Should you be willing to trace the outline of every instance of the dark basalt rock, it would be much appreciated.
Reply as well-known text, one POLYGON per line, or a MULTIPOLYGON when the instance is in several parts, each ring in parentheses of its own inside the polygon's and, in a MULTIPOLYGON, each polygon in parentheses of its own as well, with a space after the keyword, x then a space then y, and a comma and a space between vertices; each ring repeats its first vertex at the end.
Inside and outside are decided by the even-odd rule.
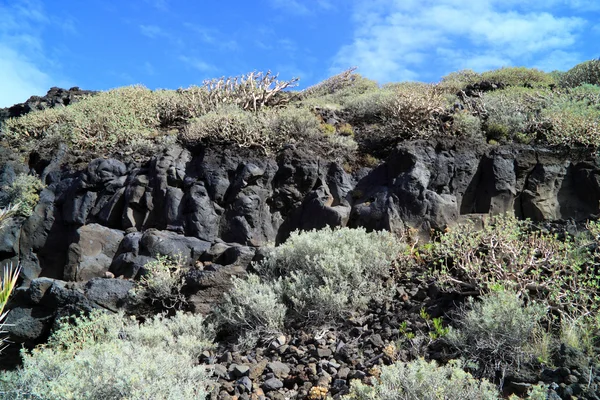
POLYGON ((54 87, 49 90, 45 96, 32 96, 26 101, 22 103, 16 104, 10 107, 0 109, 0 123, 6 119, 19 117, 33 111, 60 106, 66 106, 76 102, 83 97, 97 93, 94 91, 82 90, 78 87, 74 87, 67 90, 60 88, 54 87))

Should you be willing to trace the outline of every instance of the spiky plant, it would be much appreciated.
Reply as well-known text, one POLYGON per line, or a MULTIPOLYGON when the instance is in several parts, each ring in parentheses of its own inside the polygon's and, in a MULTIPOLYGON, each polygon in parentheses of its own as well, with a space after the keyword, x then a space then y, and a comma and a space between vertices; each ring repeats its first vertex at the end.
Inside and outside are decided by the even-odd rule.
MULTIPOLYGON (((1 279, 0 288, 0 333, 5 333, 4 328, 4 321, 9 311, 4 311, 6 304, 7 304, 11 294, 16 285, 21 269, 18 265, 15 269, 11 263, 4 266, 3 274, 1 279)), ((6 342, 4 338, 0 338, 0 354, 6 347, 5 342, 6 342)))

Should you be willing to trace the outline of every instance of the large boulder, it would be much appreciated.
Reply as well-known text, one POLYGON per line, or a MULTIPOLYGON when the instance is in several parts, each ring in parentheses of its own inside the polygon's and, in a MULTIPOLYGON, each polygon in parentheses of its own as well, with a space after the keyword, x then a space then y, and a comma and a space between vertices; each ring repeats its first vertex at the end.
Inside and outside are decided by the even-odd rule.
POLYGON ((110 229, 98 224, 90 224, 82 227, 77 230, 74 242, 69 246, 68 253, 68 261, 64 271, 64 276, 65 280, 74 281, 87 281, 96 277, 103 277, 110 268, 113 258, 117 252, 120 243, 124 236, 123 232, 118 230, 110 229))

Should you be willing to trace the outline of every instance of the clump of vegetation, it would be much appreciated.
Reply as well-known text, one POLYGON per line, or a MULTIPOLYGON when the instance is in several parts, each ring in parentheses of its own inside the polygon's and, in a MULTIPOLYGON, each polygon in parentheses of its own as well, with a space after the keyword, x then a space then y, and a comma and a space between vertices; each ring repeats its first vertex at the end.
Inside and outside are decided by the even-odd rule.
POLYGON ((560 76, 560 86, 568 88, 573 88, 585 84, 600 85, 600 59, 591 59, 593 60, 586 61, 575 66, 560 76))
POLYGON ((262 282, 259 276, 251 274, 245 279, 235 277, 232 281, 233 286, 225 295, 221 303, 215 312, 216 321, 221 328, 239 336, 241 347, 250 348, 260 341, 270 339, 283 331, 287 308, 282 302, 279 282, 262 282))
POLYGON ((197 360, 202 351, 211 348, 214 334, 211 326, 206 324, 201 316, 178 313, 173 318, 155 317, 141 324, 120 314, 109 314, 96 311, 88 316, 76 317, 73 325, 64 320, 59 329, 54 332, 47 345, 40 346, 30 352, 23 350, 23 366, 15 371, 5 371, 0 378, 0 391, 11 398, 28 398, 62 400, 77 398, 87 400, 115 398, 142 399, 154 398, 169 399, 205 399, 208 394, 209 379, 206 367, 198 364, 197 360))
POLYGON ((551 125, 550 132, 546 134, 549 141, 554 144, 570 145, 579 144, 594 146, 600 145, 600 126, 598 121, 600 121, 600 86, 592 85, 583 85, 556 96, 554 100, 542 113, 543 118, 551 125))
POLYGON ((147 301, 151 304, 158 307, 163 310, 180 310, 184 308, 187 302, 186 298, 182 292, 182 289, 185 283, 182 258, 178 257, 172 259, 166 256, 158 255, 156 260, 149 262, 144 265, 145 272, 141 277, 136 287, 131 294, 136 298, 143 301, 147 301))
POLYGON ((481 297, 481 302, 475 302, 470 298, 469 308, 462 308, 457 319, 457 329, 452 329, 446 337, 461 353, 466 359, 477 363, 480 371, 485 375, 494 378, 496 371, 501 371, 503 376, 506 371, 512 368, 517 368, 521 363, 530 361, 535 358, 530 344, 534 339, 535 333, 541 329, 540 323, 547 313, 545 307, 535 304, 525 304, 524 300, 516 293, 509 290, 497 289, 481 297))
POLYGON ((476 138, 482 135, 482 128, 481 119, 467 111, 460 111, 453 114, 452 128, 456 135, 469 138, 476 138))
POLYGON ((509 86, 531 88, 547 88, 556 84, 554 77, 552 75, 540 70, 534 68, 518 67, 506 67, 481 73, 481 79, 509 86))
POLYGON ((438 85, 438 87, 445 92, 455 94, 465 89, 469 85, 480 82, 482 79, 481 74, 469 69, 468 69, 450 73, 450 74, 443 76, 438 85))
POLYGON ((444 366, 437 365, 435 361, 428 362, 422 359, 409 362, 397 362, 392 365, 382 367, 379 379, 372 380, 373 384, 368 385, 356 380, 352 381, 350 393, 342 398, 346 400, 369 400, 373 399, 386 400, 407 400, 411 399, 434 400, 440 399, 453 400, 471 399, 482 400, 497 400, 501 398, 496 386, 485 380, 479 380, 463 370, 459 361, 453 361, 444 366))
POLYGON ((39 200, 39 192, 45 187, 41 180, 35 176, 32 175, 20 174, 15 179, 10 186, 3 188, 2 195, 0 199, 0 203, 6 207, 12 205, 16 208, 15 213, 28 218, 32 213, 39 200))
POLYGON ((385 280, 390 277, 390 268, 394 259, 404 247, 390 232, 366 232, 363 228, 355 229, 344 228, 334 230, 326 228, 322 230, 299 233, 293 233, 287 241, 273 250, 267 259, 257 267, 262 275, 267 279, 273 281, 281 278, 281 292, 285 301, 289 303, 291 312, 297 316, 318 323, 326 320, 343 318, 364 307, 370 300, 380 298, 390 291, 386 289, 385 280))
POLYGON ((157 97, 152 91, 141 86, 132 86, 115 89, 92 96, 67 107, 58 107, 30 113, 18 118, 5 120, 4 134, 10 139, 20 144, 24 141, 31 141, 37 139, 43 139, 50 130, 58 131, 66 142, 78 148, 104 148, 126 143, 133 138, 140 137, 147 137, 153 134, 159 126, 160 122, 159 117, 156 111, 157 97))
POLYGON ((273 249, 265 260, 255 266, 260 275, 249 275, 247 279, 234 279, 232 288, 216 312, 216 319, 222 329, 238 335, 242 344, 251 344, 260 339, 267 339, 282 331, 288 322, 317 326, 327 321, 344 319, 363 309, 372 300, 382 300, 393 293, 393 287, 387 281, 390 277, 392 264, 397 254, 405 248, 392 233, 386 232, 367 232, 363 229, 342 228, 334 230, 328 228, 318 231, 294 232, 285 243, 273 249))
POLYGON ((597 309, 597 281, 593 258, 587 249, 589 242, 582 237, 576 241, 568 237, 560 241, 555 235, 532 230, 529 222, 518 220, 513 215, 496 216, 482 229, 478 230, 471 224, 466 224, 459 229, 450 231, 440 236, 438 241, 431 248, 430 258, 437 263, 437 269, 434 273, 441 285, 487 289, 491 285, 500 284, 519 291, 535 289, 543 299, 567 314, 582 315, 597 309))
POLYGON ((598 84, 598 60, 590 60, 565 73, 550 73, 522 67, 507 67, 481 73, 465 70, 446 75, 439 83, 434 85, 417 82, 403 82, 381 86, 350 69, 302 91, 292 91, 298 80, 281 81, 272 73, 253 72, 242 76, 207 80, 202 85, 174 91, 166 90, 151 91, 141 86, 126 87, 99 93, 69 106, 33 112, 21 117, 5 121, 2 129, 4 137, 19 148, 32 150, 38 144, 51 147, 63 142, 78 150, 104 150, 127 149, 134 153, 136 145, 148 149, 163 145, 164 137, 176 138, 185 144, 213 141, 245 147, 257 147, 270 152, 277 151, 285 144, 329 136, 319 143, 341 149, 351 155, 361 146, 370 152, 373 146, 388 146, 400 140, 450 135, 473 138, 478 136, 479 124, 484 128, 488 141, 503 142, 513 141, 529 143, 539 139, 551 144, 597 146, 597 99, 587 98, 588 103, 577 93, 567 90, 598 84), (322 110, 338 112, 344 116, 339 126, 349 121, 357 134, 356 141, 336 136, 353 136, 338 129, 337 135, 318 123, 315 116, 322 110))
POLYGON ((505 142, 515 140, 521 141, 521 139, 527 136, 534 136, 537 128, 541 122, 541 116, 542 110, 550 104, 553 100, 552 92, 539 90, 533 91, 519 87, 515 87, 497 91, 487 92, 482 96, 481 101, 485 113, 486 121, 485 126, 488 139, 505 142))

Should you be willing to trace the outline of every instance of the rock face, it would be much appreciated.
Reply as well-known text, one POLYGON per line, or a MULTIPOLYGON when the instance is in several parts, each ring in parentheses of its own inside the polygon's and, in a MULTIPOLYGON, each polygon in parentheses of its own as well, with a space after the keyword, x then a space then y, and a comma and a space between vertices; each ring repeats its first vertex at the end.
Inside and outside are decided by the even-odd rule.
MULTIPOLYGON (((292 231, 344 226, 401 231, 411 227, 427 233, 432 229, 444 229, 474 215, 514 212, 518 217, 536 220, 584 219, 599 212, 600 190, 600 164, 591 150, 562 151, 524 146, 497 146, 459 142, 414 141, 402 143, 378 167, 348 172, 340 164, 294 148, 287 148, 273 158, 235 149, 207 148, 192 150, 174 146, 144 164, 126 163, 113 159, 96 159, 81 171, 68 171, 50 163, 43 174, 46 185, 32 216, 20 224, 4 226, 0 243, 0 262, 21 261, 23 285, 13 303, 14 318, 28 322, 28 333, 12 332, 15 340, 31 343, 42 339, 57 316, 74 308, 118 308, 132 283, 126 279, 139 277, 146 263, 160 255, 179 255, 187 266, 203 266, 190 271, 186 278, 191 303, 198 312, 208 312, 229 284, 230 276, 243 274, 250 263, 262 257, 261 247, 284 241, 292 231), (119 280, 99 279, 113 276, 124 278, 119 280)), ((20 166, 6 163, 0 179, 7 180, 20 166)))
POLYGON ((593 153, 582 151, 561 152, 522 146, 469 146, 465 143, 408 142, 401 144, 379 167, 348 173, 338 164, 295 149, 284 150, 275 159, 224 149, 203 149, 195 153, 175 146, 143 165, 129 164, 113 159, 96 159, 81 172, 55 172, 46 176, 47 188, 43 190, 34 214, 20 227, 7 226, 1 242, 0 257, 5 260, 18 257, 23 266, 23 276, 28 282, 40 276, 73 281, 86 281, 109 270, 119 276, 134 277, 143 263, 159 254, 181 254, 187 263, 216 258, 215 254, 231 247, 228 243, 254 248, 284 241, 291 231, 338 226, 365 227, 369 229, 402 230, 412 226, 425 232, 450 226, 473 214, 513 212, 519 217, 537 220, 584 219, 598 212, 600 196, 600 166, 593 153))

